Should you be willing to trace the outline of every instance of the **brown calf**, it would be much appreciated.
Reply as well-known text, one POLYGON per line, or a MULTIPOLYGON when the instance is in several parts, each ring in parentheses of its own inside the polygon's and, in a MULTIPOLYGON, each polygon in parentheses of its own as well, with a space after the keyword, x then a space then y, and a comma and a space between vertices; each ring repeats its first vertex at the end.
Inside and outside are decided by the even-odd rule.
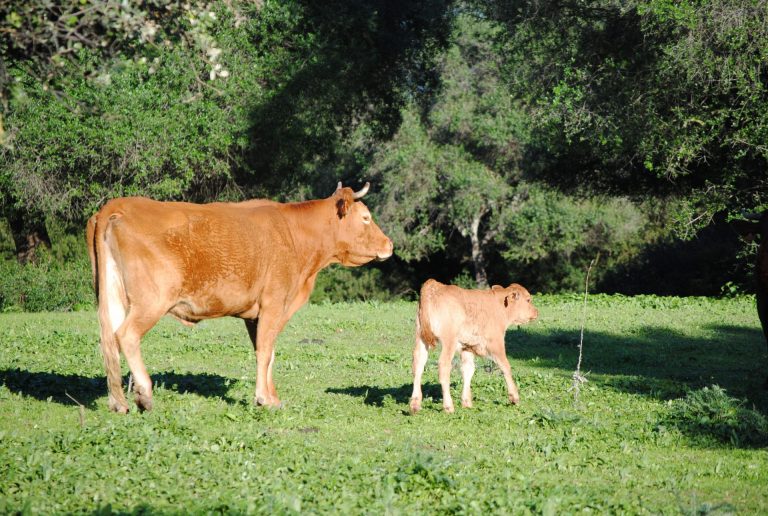
POLYGON ((475 370, 474 356, 489 356, 500 367, 506 382, 509 401, 516 405, 519 401, 518 389, 512 377, 509 363, 506 356, 504 336, 509 325, 526 323, 538 318, 538 310, 532 305, 530 293, 521 285, 513 284, 506 288, 495 286, 488 290, 467 290, 451 285, 445 285, 431 279, 424 283, 421 289, 416 326, 416 339, 413 354, 414 385, 410 405, 411 412, 416 414, 421 408, 422 394, 421 387, 422 375, 428 356, 428 350, 435 347, 439 341, 442 346, 438 364, 438 374, 442 389, 444 411, 451 413, 455 410, 450 393, 450 376, 452 360, 457 351, 461 351, 463 386, 461 398, 463 407, 472 407, 471 380, 475 370))

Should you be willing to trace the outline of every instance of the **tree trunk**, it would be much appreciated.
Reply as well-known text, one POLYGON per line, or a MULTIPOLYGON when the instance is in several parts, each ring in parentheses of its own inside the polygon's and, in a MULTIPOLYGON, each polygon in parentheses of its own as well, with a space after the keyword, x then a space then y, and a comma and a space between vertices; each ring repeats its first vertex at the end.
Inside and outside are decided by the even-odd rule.
POLYGON ((16 258, 19 263, 24 264, 37 261, 38 255, 38 250, 42 247, 50 249, 51 245, 50 239, 42 216, 18 210, 13 210, 7 215, 16 250, 16 258))
POLYGON ((485 263, 486 263, 479 232, 480 221, 487 210, 481 210, 473 219, 470 228, 469 235, 471 242, 471 251, 472 259, 475 271, 475 280, 479 288, 489 288, 485 263))

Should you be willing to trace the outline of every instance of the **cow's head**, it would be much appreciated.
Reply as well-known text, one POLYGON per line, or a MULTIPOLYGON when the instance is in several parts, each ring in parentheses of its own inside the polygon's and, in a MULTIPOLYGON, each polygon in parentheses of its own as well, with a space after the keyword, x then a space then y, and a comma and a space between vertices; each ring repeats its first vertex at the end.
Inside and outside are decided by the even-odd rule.
POLYGON ((532 302, 532 295, 522 286, 514 283, 505 288, 495 285, 492 288, 498 295, 504 305, 508 325, 519 324, 523 324, 537 319, 538 315, 538 311, 532 302))
POLYGON ((390 257, 393 252, 393 243, 382 231, 372 218, 370 211, 364 203, 358 200, 368 192, 370 185, 368 182, 360 191, 354 192, 350 187, 345 187, 339 182, 336 190, 332 196, 335 206, 338 219, 337 258, 342 265, 349 266, 358 266, 363 265, 375 259, 384 260, 390 257))

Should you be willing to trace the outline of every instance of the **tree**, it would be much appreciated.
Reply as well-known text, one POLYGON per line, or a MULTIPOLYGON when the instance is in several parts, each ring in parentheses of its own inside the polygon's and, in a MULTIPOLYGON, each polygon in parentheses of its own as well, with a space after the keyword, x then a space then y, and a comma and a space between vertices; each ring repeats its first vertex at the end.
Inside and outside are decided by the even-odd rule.
POLYGON ((95 4, 34 2, 13 2, 0 10, 9 39, 0 45, 0 57, 6 64, 0 82, 7 130, 0 151, 0 185, 4 186, 0 206, 3 216, 18 212, 25 222, 43 230, 48 216, 80 223, 107 199, 121 195, 148 195, 164 199, 205 200, 238 199, 244 196, 297 197, 317 184, 335 186, 334 178, 317 177, 332 161, 343 137, 352 128, 366 124, 377 135, 390 134, 399 119, 399 109, 406 92, 428 83, 426 62, 441 40, 447 17, 446 1, 423 2, 341 1, 321 6, 312 2, 225 2, 213 5, 156 0, 135 5, 112 1, 95 4))
POLYGON ((98 119, 112 120, 125 118, 127 113, 115 113, 110 99, 105 99, 103 93, 125 93, 112 85, 113 80, 125 87, 131 81, 138 87, 134 68, 141 68, 145 76, 156 72, 161 56, 189 48, 187 66, 210 68, 211 79, 226 74, 216 62, 220 52, 209 32, 216 15, 201 2, 176 3, 160 0, 138 3, 113 1, 95 2, 12 1, 0 4, 0 117, 0 187, 0 209, 10 222, 17 248, 17 258, 23 262, 34 258, 36 246, 50 244, 44 219, 51 214, 82 217, 84 213, 74 206, 79 202, 91 205, 105 198, 101 189, 104 171, 88 168, 98 162, 131 161, 130 153, 123 149, 123 157, 117 158, 109 152, 102 153, 97 142, 105 140, 98 119))
POLYGON ((426 260, 439 253, 472 264, 474 283, 482 288, 492 281, 528 281, 542 290, 556 290, 580 285, 584 267, 600 251, 609 268, 637 253, 648 233, 648 219, 627 199, 602 195, 590 198, 568 195, 536 182, 541 171, 529 159, 529 148, 536 143, 528 129, 530 115, 527 106, 512 97, 504 80, 505 67, 503 29, 499 24, 480 19, 470 11, 457 15, 452 43, 438 59, 441 87, 429 109, 421 110, 414 106, 404 111, 402 125, 392 140, 379 148, 370 169, 382 190, 371 200, 384 228, 394 240, 397 255, 408 261, 426 260))
POLYGON ((686 199, 679 216, 681 233, 690 234, 710 221, 716 212, 736 213, 768 204, 768 147, 764 146, 768 132, 768 85, 764 66, 768 37, 768 12, 764 1, 669 2, 665 0, 638 0, 622 4, 605 0, 543 2, 524 0, 511 2, 479 1, 473 4, 486 15, 505 24, 506 76, 512 94, 532 108, 532 154, 550 183, 566 189, 587 184, 592 191, 619 191, 636 195, 673 195, 686 199))

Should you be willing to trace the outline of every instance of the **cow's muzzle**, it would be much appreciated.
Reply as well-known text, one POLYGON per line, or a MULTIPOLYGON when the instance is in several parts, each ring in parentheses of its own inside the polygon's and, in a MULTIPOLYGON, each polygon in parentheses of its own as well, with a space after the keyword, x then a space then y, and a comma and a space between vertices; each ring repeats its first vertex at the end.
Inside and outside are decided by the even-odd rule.
POLYGON ((393 244, 391 240, 389 240, 387 248, 385 251, 379 252, 377 253, 376 258, 379 261, 383 261, 391 257, 393 253, 393 244))

